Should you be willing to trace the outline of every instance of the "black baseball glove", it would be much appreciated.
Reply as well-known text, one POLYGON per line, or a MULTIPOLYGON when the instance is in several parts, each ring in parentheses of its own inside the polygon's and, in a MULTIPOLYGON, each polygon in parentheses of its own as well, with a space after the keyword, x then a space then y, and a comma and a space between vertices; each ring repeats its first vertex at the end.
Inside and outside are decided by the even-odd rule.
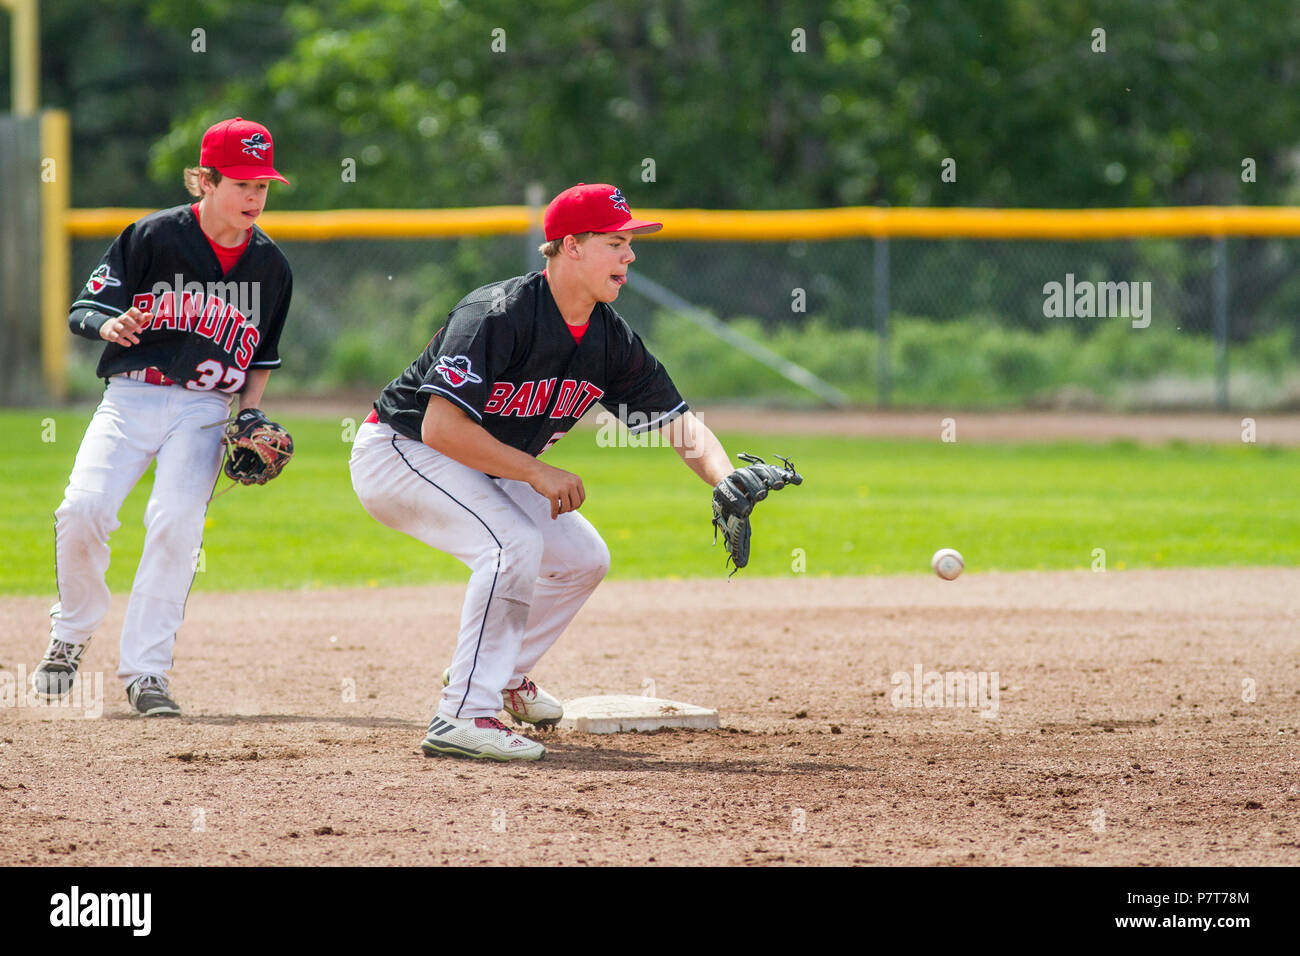
POLYGON ((267 419, 258 408, 243 409, 228 423, 222 440, 227 452, 224 468, 225 474, 236 482, 244 485, 263 484, 279 475, 293 454, 293 441, 288 432, 280 425, 267 419))
POLYGON ((769 492, 779 490, 788 485, 800 485, 804 479, 794 469, 792 462, 780 456, 775 456, 785 467, 770 466, 759 457, 742 453, 737 457, 751 464, 733 472, 715 486, 712 495, 714 538, 716 544, 718 530, 722 531, 730 562, 734 567, 731 574, 748 564, 751 530, 749 518, 756 504, 765 498, 769 492))

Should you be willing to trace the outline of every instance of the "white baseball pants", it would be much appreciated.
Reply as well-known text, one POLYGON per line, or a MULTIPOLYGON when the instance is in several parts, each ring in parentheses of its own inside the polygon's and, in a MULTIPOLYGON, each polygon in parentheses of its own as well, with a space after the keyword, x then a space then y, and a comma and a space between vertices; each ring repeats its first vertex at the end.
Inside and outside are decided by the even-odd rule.
POLYGON ((551 520, 549 503, 524 482, 489 477, 400 434, 384 423, 364 423, 357 432, 351 457, 352 484, 365 510, 380 522, 460 559, 471 571, 449 685, 443 691, 438 711, 447 717, 493 717, 503 708, 502 689, 516 687, 566 628, 609 569, 609 551, 588 519, 573 511, 551 520))
POLYGON ((154 459, 158 463, 144 518, 146 534, 122 629, 118 675, 125 685, 144 674, 164 675, 172 666, 172 650, 196 567, 207 505, 221 465, 221 427, 203 428, 228 418, 230 397, 173 386, 159 386, 117 377, 111 379, 82 440, 63 500, 56 512, 56 572, 59 600, 52 615, 52 637, 74 644, 88 641, 109 610, 110 594, 104 577, 110 562, 109 535, 121 525, 116 518, 122 503, 154 459))

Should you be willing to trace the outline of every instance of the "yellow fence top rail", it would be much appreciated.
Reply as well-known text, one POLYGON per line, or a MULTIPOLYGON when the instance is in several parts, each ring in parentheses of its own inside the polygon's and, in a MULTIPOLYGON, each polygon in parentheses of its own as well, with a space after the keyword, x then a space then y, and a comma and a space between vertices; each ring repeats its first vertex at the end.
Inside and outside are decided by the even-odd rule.
MULTIPOLYGON (((846 207, 835 209, 772 211, 734 211, 686 209, 637 209, 637 216, 665 222, 664 230, 645 239, 773 241, 895 237, 1080 240, 1157 237, 1229 236, 1300 236, 1300 207, 1191 206, 1187 207, 1095 209, 1031 209, 846 207)), ((526 234, 532 224, 527 206, 499 206, 455 209, 367 209, 316 211, 267 211, 258 224, 276 240, 296 240, 453 238, 464 236, 526 234)), ((110 238, 152 210, 124 208, 70 209, 65 220, 70 238, 110 238)))

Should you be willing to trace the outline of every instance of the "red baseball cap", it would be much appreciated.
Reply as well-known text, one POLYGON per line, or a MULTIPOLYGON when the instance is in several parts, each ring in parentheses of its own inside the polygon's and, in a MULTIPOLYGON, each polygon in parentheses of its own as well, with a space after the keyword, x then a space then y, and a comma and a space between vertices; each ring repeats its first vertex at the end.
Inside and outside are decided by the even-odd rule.
POLYGON ((547 241, 587 232, 607 233, 612 232, 652 233, 662 229, 662 223, 634 219, 621 190, 611 184, 589 184, 579 183, 556 196, 546 209, 544 221, 545 237, 547 241))
POLYGON ((274 179, 286 184, 290 182, 273 168, 273 144, 269 131, 259 123, 237 117, 216 123, 205 132, 201 145, 200 166, 216 168, 224 176, 235 180, 274 179))

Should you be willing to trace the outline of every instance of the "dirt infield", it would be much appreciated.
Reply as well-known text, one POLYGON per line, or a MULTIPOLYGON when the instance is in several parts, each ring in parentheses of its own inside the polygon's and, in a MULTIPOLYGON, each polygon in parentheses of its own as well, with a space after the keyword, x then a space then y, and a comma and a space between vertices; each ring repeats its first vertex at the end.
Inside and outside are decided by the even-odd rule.
POLYGON ((561 698, 642 691, 720 708, 723 730, 598 736, 561 731, 546 736, 548 758, 537 765, 487 765, 418 755, 437 676, 452 652, 460 588, 192 596, 177 655, 173 689, 188 715, 178 720, 132 718, 113 672, 123 599, 82 663, 84 676, 103 671, 104 697, 79 709, 32 706, 14 695, 17 676, 34 665, 45 643, 45 602, 26 598, 0 602, 0 864, 648 864, 1280 864, 1300 862, 1300 635, 1300 573, 1276 569, 968 574, 951 585, 930 577, 606 583, 534 675, 561 698), (936 692, 930 672, 972 672, 983 698, 955 700, 956 680, 936 692), (918 665, 923 675, 913 707, 905 695, 918 665))

